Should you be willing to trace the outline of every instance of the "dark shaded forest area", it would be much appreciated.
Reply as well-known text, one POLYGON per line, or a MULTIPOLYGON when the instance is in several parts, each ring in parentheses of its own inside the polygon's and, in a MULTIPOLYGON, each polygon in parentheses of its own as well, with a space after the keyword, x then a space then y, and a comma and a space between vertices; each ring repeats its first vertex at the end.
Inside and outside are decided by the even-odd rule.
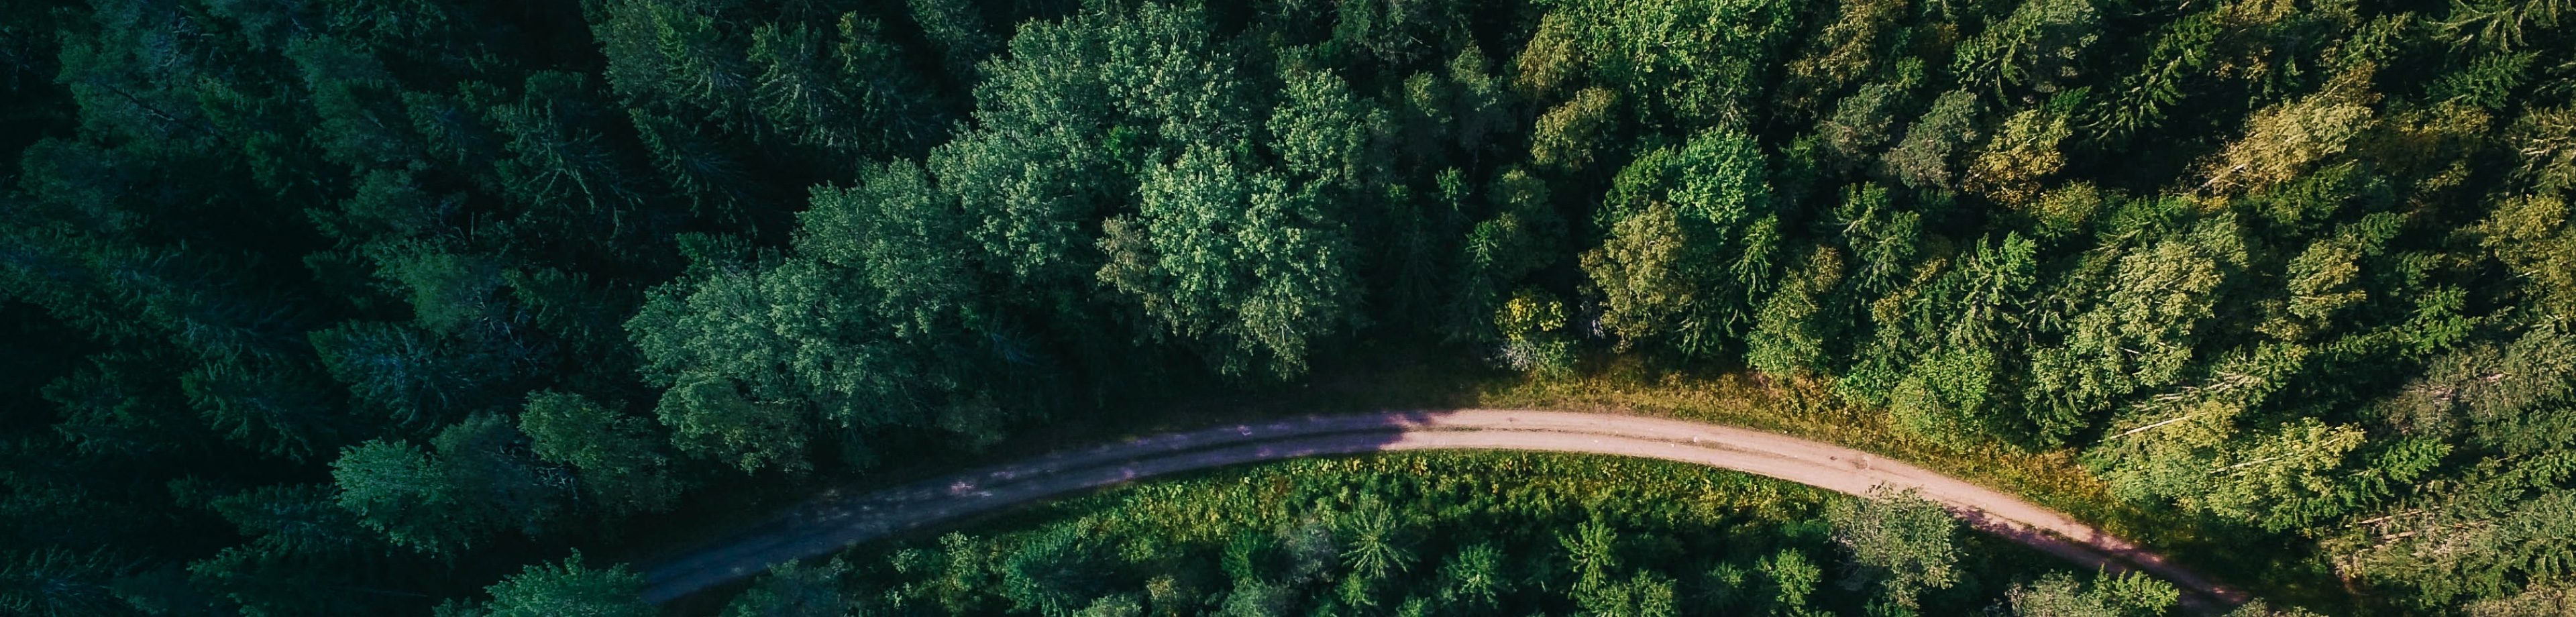
POLYGON ((1150 0, 585 0, 97 0, 0 6, 0 149, 20 155, 0 178, 0 574, 0 609, 38 615, 421 614, 535 563, 622 541, 627 523, 726 487, 862 472, 890 458, 963 452, 1054 423, 1095 421, 1170 392, 1265 387, 1390 348, 1422 349, 1546 376, 1613 354, 1818 383, 1926 438, 2073 452, 2124 501, 2298 546, 2372 610, 2395 614, 2543 615, 2567 608, 2576 578, 2576 246, 2567 201, 2576 173, 2576 2, 2284 0, 1290 0, 1169 4, 1150 0))

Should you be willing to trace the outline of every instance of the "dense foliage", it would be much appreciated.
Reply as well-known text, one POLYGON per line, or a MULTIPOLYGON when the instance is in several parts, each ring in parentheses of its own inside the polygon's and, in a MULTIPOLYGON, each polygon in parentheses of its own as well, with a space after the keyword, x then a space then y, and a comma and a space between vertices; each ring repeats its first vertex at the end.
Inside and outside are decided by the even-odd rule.
MULTIPOLYGON (((1585 354, 1628 354, 1822 384, 1925 438, 2074 452, 2121 500, 2253 536, 2292 539, 2379 612, 2518 616, 2564 610, 2576 570, 2576 135, 2576 7, 2565 0, 1671 0, 883 1, 94 0, 0 5, 0 148, 21 156, 0 182, 0 608, 43 615, 412 613, 616 535, 698 491, 861 471, 893 456, 959 452, 1047 423, 1092 421, 1167 392, 1283 383, 1377 348, 1433 348, 1542 375, 1578 370, 1585 354)), ((595 594, 623 580, 569 563, 528 574, 595 594)), ((486 594, 503 613, 550 587, 529 581, 486 594)))

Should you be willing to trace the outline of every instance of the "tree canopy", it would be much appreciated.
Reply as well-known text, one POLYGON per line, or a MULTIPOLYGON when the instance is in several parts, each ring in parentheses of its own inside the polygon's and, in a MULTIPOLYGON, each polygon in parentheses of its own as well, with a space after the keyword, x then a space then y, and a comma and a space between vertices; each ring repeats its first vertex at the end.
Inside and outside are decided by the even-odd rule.
MULTIPOLYGON (((1396 360, 1467 379, 1551 381, 1640 365, 1676 381, 1731 372, 1803 391, 1934 447, 2063 457, 2069 479, 2210 541, 2280 552, 2274 566, 2340 581, 2321 595, 2363 614, 2510 614, 2566 595, 2576 421, 2576 45, 2565 0, 2139 2, 2135 0, 1087 0, 425 2, 404 0, 33 0, 0 8, 0 289, 0 606, 40 614, 415 614, 581 548, 600 550, 748 494, 977 454, 1008 439, 1142 418, 1136 410, 1284 392, 1396 360)), ((1407 543, 1418 530, 1395 522, 1299 559, 1361 559, 1370 574, 1335 590, 1369 613, 1429 611, 1380 594, 1398 577, 1438 577, 1443 601, 1512 597, 1498 552, 1407 543)), ((1579 577, 1583 611, 1642 614, 1691 605, 1697 574, 1626 565, 1579 577)), ((2026 614, 2152 611, 2118 583, 2028 579, 1999 606, 2026 614)), ((1934 564, 1871 551, 1931 542, 1914 532, 1849 536, 1886 612, 1937 582, 1934 564)), ((946 609, 1107 615, 1156 606, 1152 594, 1087 597, 1038 576, 1001 602, 946 609)), ((1773 600, 1820 594, 1820 554, 1742 559, 1773 600)), ((1231 611, 1279 611, 1308 584, 1269 575, 1228 578, 1231 611)), ((750 612, 807 611, 806 590, 822 566, 778 581, 750 612)), ((1078 562, 1094 548, 1075 542, 1045 554, 1078 562)))

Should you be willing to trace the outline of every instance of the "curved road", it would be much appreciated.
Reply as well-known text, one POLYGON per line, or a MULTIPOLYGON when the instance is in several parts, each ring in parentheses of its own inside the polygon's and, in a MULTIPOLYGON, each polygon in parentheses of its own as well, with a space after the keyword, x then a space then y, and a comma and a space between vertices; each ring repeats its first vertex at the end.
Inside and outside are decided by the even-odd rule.
POLYGON ((696 550, 646 569, 645 599, 658 604, 764 571, 769 565, 822 554, 894 534, 1062 494, 1176 472, 1306 456, 1439 449, 1506 450, 1601 454, 1669 460, 1740 471, 1861 496, 1880 486, 1917 489, 1923 497, 1943 504, 1973 527, 2037 548, 2081 565, 2116 572, 2139 570, 2171 582, 2184 591, 2185 607, 2207 611, 2244 602, 2244 595, 2187 571, 2161 557, 2063 515, 1997 491, 1856 450, 1782 435, 1704 423, 1624 415, 1508 410, 1459 410, 1320 417, 1221 427, 1161 435, 1019 461, 871 493, 846 495, 831 491, 764 523, 728 535, 696 550))

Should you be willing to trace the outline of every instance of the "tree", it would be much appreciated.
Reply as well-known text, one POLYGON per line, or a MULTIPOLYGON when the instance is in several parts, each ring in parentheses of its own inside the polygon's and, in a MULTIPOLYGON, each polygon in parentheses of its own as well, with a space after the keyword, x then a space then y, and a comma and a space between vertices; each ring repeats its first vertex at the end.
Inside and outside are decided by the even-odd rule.
MULTIPOLYGON (((1879 329, 1860 361, 1838 381, 1838 386, 1866 400, 1884 400, 1897 423, 1918 435, 1953 441, 1979 433, 2042 441, 2059 438, 2068 428, 2052 417, 2027 413, 2020 419, 2005 414, 2014 381, 2010 376, 2027 342, 2009 334, 2027 325, 2029 293, 2038 280, 2037 243, 2010 232, 2001 238, 1982 238, 1949 269, 1930 264, 1910 282, 1871 303, 1879 329)), ((1911 235, 1914 217, 1897 215, 1884 231, 1890 239, 1911 235)), ((1862 248, 1894 254, 1912 253, 1901 242, 1891 248, 1886 241, 1873 241, 1862 248)), ((1874 201, 1858 193, 1862 204, 1874 201)))
POLYGON ((482 117, 487 88, 466 88, 464 92, 454 95, 420 92, 406 92, 402 95, 406 113, 414 128, 422 137, 429 160, 450 164, 470 166, 477 173, 487 173, 491 162, 504 156, 504 137, 482 117))
POLYGON ((42 397, 60 416, 52 428, 64 437, 65 445, 84 454, 143 458, 168 453, 182 444, 206 438, 202 427, 183 418, 172 418, 154 411, 172 404, 153 388, 154 372, 146 369, 157 358, 144 354, 109 352, 90 356, 84 366, 74 366, 42 387, 42 397))
MULTIPOLYGON (((321 232, 345 244, 363 246, 380 245, 391 248, 404 246, 399 242, 441 233, 444 229, 442 215, 456 206, 453 196, 442 200, 422 189, 415 174, 393 170, 370 170, 360 176, 351 189, 354 194, 336 204, 337 208, 312 208, 305 212, 321 232)), ((389 280, 401 281, 401 276, 382 276, 389 280)), ((392 273, 380 266, 380 276, 392 273)))
POLYGON ((938 428, 978 442, 990 442, 1009 413, 1042 413, 1043 402, 1006 413, 995 399, 1032 392, 1052 377, 1042 370, 1050 360, 1014 326, 1012 312, 996 310, 968 268, 976 265, 942 249, 972 249, 953 204, 924 187, 916 169, 895 165, 869 170, 858 188, 817 190, 795 257, 767 255, 750 264, 733 257, 702 254, 688 275, 655 291, 627 326, 650 384, 668 387, 656 409, 683 452, 722 459, 747 471, 770 467, 805 469, 808 441, 837 432, 841 458, 863 465, 874 450, 873 436, 897 427, 938 428))
POLYGON ((896 572, 915 578, 916 582, 908 583, 888 594, 904 601, 935 605, 954 614, 989 609, 990 591, 996 583, 995 561, 1001 558, 998 543, 951 532, 938 539, 938 549, 910 549, 898 553, 891 564, 896 572))
POLYGON ((287 43, 284 55, 299 68, 320 124, 311 134, 320 140, 327 160, 357 168, 394 166, 409 159, 418 150, 417 139, 405 122, 396 121, 404 114, 394 76, 375 55, 355 41, 326 37, 306 37, 287 43))
MULTIPOLYGON (((2298 177, 2314 164, 2345 151, 2350 141, 2372 125, 2373 111, 2354 99, 2362 95, 2348 91, 2361 86, 2338 83, 2336 88, 2261 109, 2246 119, 2245 135, 2200 165, 2207 180, 2201 188, 2222 193, 2262 188, 2298 177)), ((2361 76, 2347 76, 2338 79, 2356 79, 2361 76)))
POLYGON ((1489 338, 1490 317, 1519 292, 1509 292, 1519 281, 1548 266, 1552 256, 1560 255, 1568 243, 1566 223, 1550 201, 1546 184, 1517 166, 1506 169, 1485 192, 1496 213, 1491 218, 1475 223, 1460 247, 1464 253, 1457 291, 1447 299, 1462 315, 1447 327, 1451 339, 1477 340, 1489 338))
POLYGON ((1334 7, 1335 22, 1332 43, 1359 52, 1366 52, 1383 64, 1402 65, 1438 50, 1455 48, 1454 40, 1466 37, 1462 27, 1468 8, 1452 1, 1404 2, 1385 0, 1360 0, 1341 3, 1334 7))
POLYGON ((2488 0, 2454 2, 2446 18, 2434 23, 2443 38, 2457 44, 2472 45, 2498 49, 2509 49, 2527 44, 2525 29, 2535 26, 2546 28, 2558 25, 2561 16, 2570 13, 2568 5, 2558 1, 2547 1, 2527 3, 2511 3, 2488 0))
POLYGON ((677 499, 685 486, 671 475, 670 463, 658 445, 665 442, 647 420, 622 414, 578 394, 558 391, 542 391, 530 394, 517 426, 528 436, 535 455, 548 462, 573 467, 579 474, 586 493, 613 513, 655 512, 668 509, 677 499))
POLYGON ((1601 156, 1600 149, 1614 126, 1615 117, 1613 107, 1617 96, 1607 89, 1595 87, 1581 90, 1570 100, 1541 115, 1531 137, 1530 159, 1537 165, 1579 170, 1601 156))
POLYGON ((2427 607, 2459 604, 2465 601, 2508 597, 2536 582, 2563 577, 2576 534, 2576 492, 2541 483, 2556 483, 2576 470, 2564 456, 2520 461, 2510 466, 2497 459, 2482 460, 2457 482, 2424 496, 2405 508, 2368 520, 2331 538, 2325 544, 2338 560, 2340 573, 2379 583, 2412 587, 2416 603, 2427 607))
POLYGON ((0 605, 20 614, 68 617, 98 617, 133 614, 138 609, 114 590, 114 578, 134 569, 114 556, 103 552, 83 553, 60 548, 50 548, 10 555, 0 566, 0 605))
POLYGON ((1589 614, 1604 615, 1632 615, 1638 617, 1672 617, 1678 614, 1673 578, 1649 570, 1636 572, 1626 581, 1578 587, 1572 594, 1576 604, 1589 614))
POLYGON ((1400 150, 1410 159, 1418 161, 1436 161, 1446 159, 1455 140, 1453 133, 1456 120, 1452 104, 1457 97, 1454 84, 1429 72, 1414 74, 1402 81, 1400 97, 1392 106, 1394 125, 1398 130, 1400 150))
POLYGON ((849 108, 862 112, 853 119, 874 131, 860 133, 864 145, 873 145, 886 151, 912 154, 945 134, 952 116, 939 98, 928 95, 933 91, 896 45, 886 38, 878 21, 861 19, 855 12, 840 16, 832 57, 839 69, 837 92, 849 100, 849 108))
POLYGON ((462 412, 490 402, 494 390, 514 379, 507 364, 465 352, 450 340, 407 324, 353 321, 309 334, 313 346, 332 376, 346 385, 354 401, 405 426, 438 425, 462 412))
POLYGON ((803 23, 772 23, 752 29, 752 63, 761 70, 752 94, 752 103, 775 131, 808 146, 849 154, 916 154, 944 134, 952 115, 935 89, 886 37, 877 22, 850 12, 828 31, 805 27, 803 23))
POLYGON ((502 306, 496 292, 503 286, 504 280, 498 263, 486 258, 441 250, 430 246, 388 246, 378 251, 378 277, 408 290, 415 324, 426 331, 442 335, 457 335, 471 328, 478 330, 488 329, 501 319, 502 306))
MULTIPOLYGON (((1149 195, 1178 196, 1167 181, 1161 190, 1139 190, 1149 172, 1193 169, 1219 161, 1248 167, 1256 161, 1222 152, 1245 148, 1266 109, 1240 76, 1242 59, 1212 38, 1203 9, 1146 4, 1133 10, 1095 10, 1059 23, 1033 22, 1011 40, 1008 58, 985 65, 985 79, 976 89, 975 129, 931 152, 927 166, 943 188, 954 194, 976 225, 971 236, 982 246, 985 268, 1003 278, 1006 295, 1025 298, 1045 327, 1074 336, 1091 336, 1073 348, 1108 353, 1126 340, 1153 338, 1147 330, 1110 326, 1102 313, 1135 311, 1134 296, 1088 295, 1107 267, 1101 221, 1149 195)), ((1253 369, 1249 352, 1266 345, 1300 345, 1307 332, 1257 333, 1267 339, 1244 348, 1244 336, 1215 346, 1225 352, 1203 354, 1220 364, 1253 369)), ((1262 274, 1264 284, 1290 285, 1288 278, 1305 277, 1323 285, 1339 274, 1284 271, 1262 274)), ((1328 205, 1291 200, 1276 204, 1267 216, 1292 217, 1328 205)), ((1201 319, 1158 314, 1163 329, 1215 328, 1201 319)), ((1262 315, 1276 323, 1307 320, 1323 315, 1262 315)), ((1243 240, 1306 241, 1274 234, 1243 240)), ((1133 220, 1172 222, 1158 214, 1133 220)), ((1295 363, 1262 362, 1292 369, 1295 363)))
POLYGON ((999 43, 989 32, 984 18, 977 5, 959 0, 906 0, 913 20, 941 54, 952 78, 960 82, 974 82, 976 64, 993 52, 999 43))
POLYGON ((2056 572, 2043 577, 2031 585, 2015 585, 2006 595, 2015 617, 2150 617, 2163 614, 2178 601, 2179 592, 2168 585, 2138 573, 2102 577, 2088 585, 2063 572, 2056 572))
POLYGON ((1897 145, 1881 156, 1881 170, 1909 187, 1951 189, 1957 187, 1956 158, 1974 148, 1983 136, 1978 120, 1982 107, 1976 95, 1964 90, 1954 90, 1937 96, 1927 111, 1909 126, 1897 145))
POLYGON ((2258 599, 2239 606, 2234 610, 2227 613, 2227 617, 2315 617, 2317 613, 2294 607, 2286 609, 2274 609, 2265 601, 2258 599))
POLYGON ((1823 570, 1799 549, 1783 549, 1778 552, 1763 558, 1756 563, 1756 570, 1763 575, 1764 585, 1770 592, 1770 597, 1766 599, 1770 614, 1794 614, 1808 606, 1810 596, 1824 580, 1823 570))
POLYGON ((843 15, 835 28, 816 28, 800 23, 759 25, 751 29, 748 61, 757 71, 748 102, 771 131, 803 145, 854 155, 917 154, 945 130, 950 117, 935 89, 880 31, 879 23, 854 13, 843 15))
POLYGON ((1293 65, 1282 68, 1280 101, 1271 111, 1266 126, 1272 136, 1267 145, 1277 156, 1280 168, 1300 192, 1328 198, 1358 199, 1369 184, 1390 171, 1392 162, 1376 141, 1383 125, 1392 121, 1388 113, 1367 103, 1352 92, 1347 82, 1331 71, 1293 65))
POLYGON ((1577 80, 1587 60, 1577 45, 1574 20, 1566 11, 1551 11, 1539 18, 1529 41, 1514 61, 1515 68, 1513 86, 1523 96, 1535 101, 1548 100, 1557 89, 1577 80))
POLYGON ((1796 108, 1802 116, 1814 114, 1821 97, 1831 96, 1849 84, 1867 78, 1887 55, 1882 49, 1901 33, 1899 21, 1907 10, 1907 3, 1885 0, 1843 0, 1838 2, 1833 21, 1806 42, 1804 53, 1788 63, 1787 80, 1776 89, 1777 98, 1796 108))
POLYGON ((1623 349, 1651 336, 1664 335, 1677 339, 1677 348, 1704 352, 1718 346, 1732 331, 1727 314, 1708 315, 1725 306, 1719 298, 1703 298, 1702 281, 1719 277, 1710 271, 1716 257, 1701 233, 1692 233, 1700 227, 1685 220, 1671 203, 1653 202, 1615 222, 1608 242, 1583 256, 1584 270, 1603 293, 1606 309, 1601 319, 1605 328, 1620 337, 1623 349))
POLYGON ((1620 173, 1611 198, 1609 240, 1583 256, 1582 267, 1604 294, 1603 326, 1626 345, 1654 340, 1691 355, 1709 355, 1732 342, 1750 323, 1754 304, 1771 285, 1779 232, 1768 179, 1768 161, 1749 135, 1714 129, 1696 136, 1681 150, 1662 150, 1643 156, 1620 173))
POLYGON ((310 371, 263 361, 203 364, 180 376, 180 388, 208 425, 231 441, 269 454, 297 460, 337 448, 358 426, 341 416, 319 376, 310 371))
POLYGON ((298 553, 280 544, 257 542, 225 548, 213 556, 187 563, 187 586, 207 597, 192 599, 233 609, 246 616, 373 613, 396 610, 401 600, 363 591, 399 582, 399 574, 388 576, 390 569, 369 560, 298 553))
POLYGON ((1073 527, 1062 527, 1032 538, 997 563, 1002 595, 1012 600, 1015 610, 1033 612, 1048 617, 1067 617, 1090 604, 1101 595, 1106 582, 1104 548, 1073 527))
POLYGON ((1829 161, 1836 169, 1848 169, 1873 158, 1877 150, 1893 136, 1899 110, 1908 101, 1907 88, 1898 84, 1873 82, 1840 99, 1831 114, 1815 126, 1821 147, 1830 157, 1829 161))
POLYGON ((649 617, 658 613, 640 598, 644 577, 629 571, 623 563, 603 570, 584 566, 582 555, 577 553, 555 564, 531 564, 520 572, 486 588, 492 599, 489 605, 489 617, 649 617))
POLYGON ((1279 177, 1258 169, 1247 170, 1242 162, 1218 149, 1194 146, 1172 164, 1155 169, 1146 180, 1137 217, 1104 221, 1101 249, 1109 258, 1099 273, 1100 280, 1130 297, 1168 333, 1204 342, 1211 365, 1227 375, 1244 376, 1261 369, 1281 379, 1302 373, 1312 342, 1351 322, 1358 291, 1346 271, 1350 250, 1346 234, 1319 202, 1289 192, 1279 177))
POLYGON ((2477 58, 2455 72, 2444 75, 2432 85, 2430 94, 2433 99, 2492 109, 2502 109, 2507 105, 2514 89, 2523 84, 2535 54, 2525 53, 2492 53, 2477 58))
POLYGON ((1590 520, 1580 524, 1569 534, 1558 534, 1557 539, 1582 586, 1594 586, 1612 583, 1610 572, 1621 564, 1619 531, 1601 520, 1590 520))
POLYGON ((968 324, 988 318, 977 300, 990 292, 982 286, 968 228, 973 221, 950 196, 938 190, 919 166, 904 161, 863 168, 858 183, 847 189, 817 187, 812 193, 811 206, 801 217, 804 227, 799 237, 799 254, 859 272, 861 281, 878 296, 870 308, 886 318, 894 337, 928 341, 954 336, 968 324))
POLYGON ((406 443, 372 441, 346 449, 332 464, 334 481, 339 489, 338 504, 354 513, 369 527, 385 534, 394 543, 418 550, 441 553, 468 544, 477 531, 456 516, 456 487, 425 451, 406 443))
POLYGON ((744 161, 723 143, 668 116, 630 108, 629 115, 656 169, 661 171, 673 191, 688 198, 701 209, 712 212, 732 212, 748 195, 747 176, 744 161))
POLYGON ((233 604, 244 614, 345 614, 349 612, 388 612, 408 604, 397 596, 373 593, 423 575, 395 555, 380 535, 332 499, 332 487, 324 483, 303 483, 299 486, 263 486, 227 496, 211 496, 208 505, 251 540, 187 564, 188 588, 163 591, 192 591, 233 604))
POLYGON ((2073 135, 2073 129, 2067 114, 2053 109, 2033 109, 2019 112, 2006 119, 1982 152, 1968 162, 1961 184, 1962 190, 1979 194, 2004 204, 2019 204, 2040 195, 2040 180, 2057 172, 2064 166, 2065 158, 2059 147, 2059 143, 2073 135))
POLYGON ((267 486, 215 498, 208 505, 226 520, 235 525, 243 536, 257 539, 257 543, 285 554, 339 558, 361 557, 384 547, 367 534, 367 530, 353 512, 336 503, 333 486, 324 484, 267 486))
POLYGON ((2006 18, 1988 25, 1983 33, 1957 46, 1952 70, 1963 85, 1983 87, 2005 97, 2006 87, 2026 86, 2043 95, 2058 91, 2060 82, 2078 77, 2079 58, 2098 39, 2101 17, 2090 0, 2025 0, 2006 18))
POLYGON ((697 377, 676 383, 664 394, 655 412, 673 431, 673 440, 682 451, 711 457, 749 473, 771 466, 796 473, 811 467, 804 455, 808 432, 801 412, 786 404, 748 400, 735 382, 719 377, 697 377))
POLYGON ((1716 127, 1746 127, 1753 122, 1752 104, 1769 85, 1765 68, 1782 64, 1777 56, 1797 28, 1800 6, 1794 3, 1715 0, 1643 3, 1614 0, 1594 0, 1567 4, 1560 10, 1570 18, 1568 28, 1575 58, 1587 60, 1588 77, 1636 109, 1639 123, 1687 132, 1716 127))
POLYGON ((451 554, 476 545, 496 532, 513 529, 532 537, 551 522, 561 505, 553 470, 539 464, 524 453, 527 439, 498 415, 478 415, 442 429, 433 440, 434 452, 406 443, 378 440, 347 448, 331 466, 339 505, 355 513, 363 524, 384 534, 396 544, 429 553, 451 554))
POLYGON ((1817 247, 1799 268, 1789 273, 1783 286, 1771 294, 1754 316, 1754 323, 1745 339, 1747 363, 1766 374, 1786 377, 1820 373, 1826 368, 1828 345, 1835 337, 1831 329, 1838 320, 1831 312, 1829 293, 1841 282, 1846 268, 1841 254, 1829 247, 1817 247))
POLYGON ((519 218, 533 224, 565 230, 568 235, 592 242, 606 242, 620 234, 623 219, 612 214, 632 208, 644 197, 634 153, 622 151, 606 133, 610 125, 587 74, 539 71, 526 77, 518 102, 491 105, 482 112, 509 155, 493 162, 503 189, 517 202, 529 207, 519 218))
POLYGON ((633 286, 621 284, 611 279, 549 267, 514 270, 504 273, 512 298, 535 331, 551 337, 561 345, 552 355, 583 360, 573 366, 557 368, 577 371, 554 381, 558 384, 588 388, 631 380, 638 360, 636 348, 629 343, 622 326, 643 294, 633 286))
POLYGON ((2219 460, 2210 473, 2212 490, 2202 495, 2180 495, 2184 504, 2247 520, 2273 531, 2300 528, 2341 514, 2364 495, 2351 495, 2345 485, 2353 471, 2345 469, 2347 456, 2364 444, 2365 436, 2361 428, 2349 425, 2328 425, 2311 417, 2255 438, 2253 442, 2219 460))
POLYGON ((853 609, 849 594, 842 586, 842 579, 850 574, 850 567, 837 558, 820 565, 807 566, 793 560, 774 566, 750 588, 726 604, 723 617, 846 617, 853 609))
POLYGON ((2542 617, 2550 615, 2562 615, 2576 610, 2576 594, 2562 584, 2535 584, 2512 596, 2482 601, 2468 605, 2465 612, 2473 617, 2542 617))
MULTIPOLYGON (((816 188, 797 240, 799 255, 829 266, 814 269, 817 274, 838 272, 866 291, 842 292, 837 301, 858 304, 884 336, 900 345, 866 351, 875 356, 850 359, 877 361, 880 371, 904 370, 910 382, 870 380, 846 404, 919 409, 930 423, 982 444, 998 437, 1002 420, 1048 413, 1053 405, 1042 397, 1025 397, 1060 378, 1060 357, 1042 340, 1035 340, 1020 326, 1021 311, 992 302, 996 283, 988 277, 971 233, 974 221, 918 167, 906 162, 863 168, 859 182, 848 189, 816 188), (993 399, 1017 399, 1004 410, 995 410, 993 399)), ((833 417, 862 419, 894 410, 826 408, 833 417)))
POLYGON ((2576 108, 2531 109, 2513 123, 2505 135, 2523 160, 2515 174, 2533 183, 2535 188, 2542 191, 2557 191, 2576 186, 2576 172, 2567 171, 2576 164, 2576 108))
POLYGON ((1481 152, 1512 129, 1517 119, 1510 109, 1517 102, 1501 76, 1493 75, 1488 58, 1481 48, 1470 42, 1448 62, 1448 79, 1453 85, 1452 114, 1458 146, 1472 155, 1481 152))
POLYGON ((2474 228, 2484 246, 2523 281, 2522 285, 2534 299, 2548 306, 2549 315, 2576 315, 2576 256, 2576 226, 2569 217, 2567 205, 2561 198, 2547 195, 2510 196, 2500 202, 2489 218, 2474 228))
POLYGON ((1296 599, 1295 591, 1287 586, 1268 582, 1255 578, 1236 578, 1232 589, 1225 594, 1223 603, 1217 614, 1226 617, 1285 617, 1291 614, 1292 604, 1296 599))
POLYGON ((2368 299, 2369 293, 2355 285, 2363 252, 2361 243, 2342 238, 2318 240, 2291 260, 2284 273, 2289 297, 2281 309, 2286 315, 2276 317, 2262 326, 2266 333, 2288 340, 2309 338, 2334 324, 2331 318, 2343 309, 2368 299))
POLYGON ((1512 591, 1516 580, 1504 570, 1503 552, 1491 543, 1480 543, 1463 547, 1443 564, 1440 573, 1444 582, 1439 595, 1444 602, 1475 603, 1491 608, 1496 606, 1501 596, 1512 591))
POLYGON ((1073 614, 1077 617, 1143 617, 1146 613, 1145 606, 1136 594, 1123 593, 1102 596, 1073 614))
POLYGON ((2068 433, 2118 399, 2141 390, 2178 384, 2198 353, 2199 340, 2224 297, 2225 286, 2244 267, 2249 255, 2233 215, 2221 215, 2137 249, 2103 253, 2102 260, 2118 255, 2104 279, 2070 281, 2070 285, 2096 285, 2090 307, 2074 318, 2062 348, 2033 351, 2034 386, 2026 391, 2037 420, 2068 433))
POLYGON ((1353 579, 1375 581, 1406 571, 1415 558, 1409 545, 1411 540, 1393 508, 1373 499, 1364 499, 1353 511, 1343 514, 1339 520, 1346 547, 1340 554, 1353 579))
POLYGON ((484 525, 496 530, 514 530, 533 538, 554 522, 562 507, 562 489, 570 482, 563 469, 539 461, 530 448, 529 439, 504 416, 496 414, 477 414, 441 430, 432 440, 438 461, 463 507, 484 525))
POLYGON ((2528 456, 2557 451, 2576 443, 2576 415, 2559 404, 2576 386, 2576 334, 2568 323, 2552 320, 2524 327, 2520 335, 2503 345, 2494 362, 2475 372, 2452 372, 2444 376, 2455 380, 2452 396, 2462 404, 2463 417, 2471 423, 2471 442, 2511 456, 2528 456))
POLYGON ((2113 494, 2125 499, 2196 498, 2210 491, 2211 472, 2225 465, 2217 459, 2238 433, 2241 418, 2287 384, 2307 357, 2304 348, 2276 343, 2229 355, 2202 382, 2155 395, 2132 405, 2109 424, 2107 434, 2086 456, 2086 461, 2107 479, 2113 494))
POLYGON ((1501 347, 1496 358, 1504 365, 1516 370, 1545 375, 1562 375, 1573 370, 1575 342, 1569 337, 1567 307, 1550 293, 1534 288, 1523 288, 1500 307, 1493 318, 1494 326, 1501 337, 1501 347))
POLYGON ((2097 108, 2094 124, 2104 130, 2103 142, 2118 144, 2163 124, 2168 114, 2185 99, 2193 79, 2212 63, 2218 61, 2215 42, 2222 34, 2222 10, 2213 9, 2188 15, 2157 27, 2152 44, 2139 72, 2125 78, 2116 92, 2117 102, 2097 108))
POLYGON ((743 264, 722 257, 702 256, 691 275, 655 291, 626 327, 642 357, 648 384, 667 387, 654 409, 683 453, 714 458, 749 473, 769 466, 798 471, 811 465, 805 454, 816 412, 851 427, 897 424, 912 416, 889 382, 904 375, 886 371, 905 369, 883 342, 863 303, 849 297, 865 288, 851 284, 846 270, 806 260, 766 260, 759 264, 743 264))
POLYGON ((1941 505, 1917 496, 1913 491, 1895 491, 1879 487, 1867 498, 1834 502, 1825 513, 1833 528, 1832 541, 1853 555, 1843 586, 1856 590, 1873 583, 1886 601, 1909 608, 1917 606, 1917 596, 1923 589, 1946 589, 1957 583, 1957 537, 1961 524, 1941 505))
POLYGON ((680 103, 712 115, 711 120, 738 126, 744 121, 740 109, 754 83, 739 31, 719 27, 721 4, 691 0, 622 0, 601 5, 603 20, 590 26, 609 64, 603 74, 613 89, 637 105, 680 103))
MULTIPOLYGON (((1886 188, 1876 184, 1856 184, 1846 188, 1831 216, 1839 229, 1840 243, 1851 251, 1850 288, 1863 296, 1889 293, 1910 279, 1919 266, 1928 239, 1922 232, 1922 213, 1897 207, 1886 188)), ((1997 296, 2018 295, 2019 289, 2001 289, 1997 296)), ((2003 242, 2005 254, 2013 253, 2014 242, 2003 242)), ((1981 241, 1977 255, 1982 259, 1988 247, 1981 241)))
POLYGON ((1096 261, 1085 258, 1092 244, 1080 231, 1083 222, 1092 219, 1110 196, 1133 186, 1134 172, 1109 156, 1116 149, 1093 147, 1095 143, 1130 148, 1125 142, 1106 139, 1115 120, 1110 86, 1101 76, 1117 68, 1106 65, 1110 52, 1102 17, 1085 15, 1059 24, 1033 23, 1010 41, 1008 58, 988 64, 976 89, 977 105, 974 116, 979 130, 961 135, 931 152, 926 165, 946 189, 954 192, 977 226, 974 235, 997 272, 1038 286, 1085 279, 1097 268, 1096 261))

